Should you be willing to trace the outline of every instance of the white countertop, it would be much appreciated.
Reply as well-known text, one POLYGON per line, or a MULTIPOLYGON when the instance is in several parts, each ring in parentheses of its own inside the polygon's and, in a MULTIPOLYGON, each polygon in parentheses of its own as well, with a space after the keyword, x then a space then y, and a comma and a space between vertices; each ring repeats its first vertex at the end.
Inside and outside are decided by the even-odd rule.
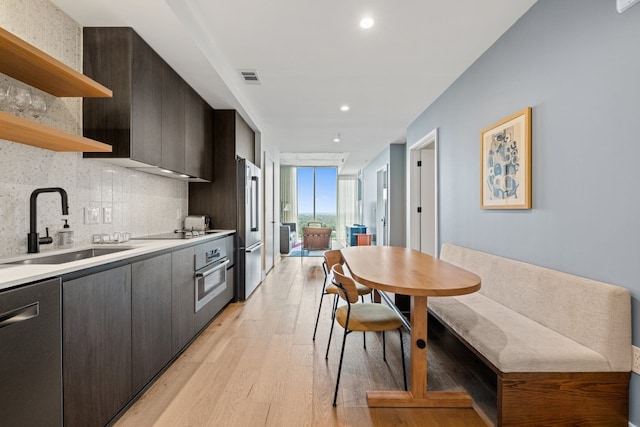
POLYGON ((98 266, 109 263, 168 249, 176 249, 202 243, 235 233, 235 230, 223 230, 203 236, 186 239, 154 240, 139 240, 133 239, 127 242, 118 244, 106 244, 77 246, 68 249, 42 252, 38 254, 26 254, 3 258, 0 258, 0 291, 24 284, 58 276, 76 271, 98 266), (8 263, 30 258, 59 254, 92 248, 132 248, 127 250, 117 252, 60 264, 31 264, 13 265, 8 263))

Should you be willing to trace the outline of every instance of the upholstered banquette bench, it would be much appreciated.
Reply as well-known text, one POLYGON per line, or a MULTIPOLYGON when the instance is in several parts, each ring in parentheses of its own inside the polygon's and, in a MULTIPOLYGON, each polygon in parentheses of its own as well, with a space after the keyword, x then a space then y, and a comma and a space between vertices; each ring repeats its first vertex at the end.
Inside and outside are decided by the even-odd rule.
POLYGON ((429 312, 444 325, 496 374, 497 425, 613 425, 628 426, 628 396, 631 361, 631 301, 629 291, 624 288, 449 244, 443 244, 440 259, 475 273, 481 277, 482 287, 478 293, 456 297, 432 297, 428 303, 429 312))

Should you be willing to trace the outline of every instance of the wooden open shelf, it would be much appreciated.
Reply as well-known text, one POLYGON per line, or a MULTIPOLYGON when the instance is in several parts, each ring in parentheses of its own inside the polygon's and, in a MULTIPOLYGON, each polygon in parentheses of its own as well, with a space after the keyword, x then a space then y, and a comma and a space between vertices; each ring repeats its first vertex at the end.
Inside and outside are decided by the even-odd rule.
POLYGON ((4 29, 0 28, 0 72, 17 79, 32 86, 59 97, 112 97, 112 91, 47 54, 38 49, 4 29))
POLYGON ((113 146, 63 131, 7 113, 0 111, 0 139, 4 139, 54 151, 77 152, 111 152, 113 146))

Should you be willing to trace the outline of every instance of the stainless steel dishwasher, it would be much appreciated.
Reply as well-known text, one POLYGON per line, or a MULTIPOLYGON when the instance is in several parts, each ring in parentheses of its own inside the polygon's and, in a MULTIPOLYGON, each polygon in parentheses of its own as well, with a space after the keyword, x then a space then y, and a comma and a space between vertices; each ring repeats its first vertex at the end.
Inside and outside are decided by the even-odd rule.
POLYGON ((54 279, 1 292, 0 293, 0 424, 8 426, 62 426, 61 320, 60 279, 54 279))

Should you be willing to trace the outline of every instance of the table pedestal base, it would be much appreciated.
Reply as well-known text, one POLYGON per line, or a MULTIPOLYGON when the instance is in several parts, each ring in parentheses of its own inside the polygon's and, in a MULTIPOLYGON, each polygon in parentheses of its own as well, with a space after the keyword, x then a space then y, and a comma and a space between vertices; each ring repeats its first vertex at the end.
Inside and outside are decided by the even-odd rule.
POLYGON ((472 407, 472 398, 465 392, 426 392, 424 396, 417 398, 409 391, 367 391, 367 402, 369 407, 412 407, 433 408, 456 407, 472 407))

